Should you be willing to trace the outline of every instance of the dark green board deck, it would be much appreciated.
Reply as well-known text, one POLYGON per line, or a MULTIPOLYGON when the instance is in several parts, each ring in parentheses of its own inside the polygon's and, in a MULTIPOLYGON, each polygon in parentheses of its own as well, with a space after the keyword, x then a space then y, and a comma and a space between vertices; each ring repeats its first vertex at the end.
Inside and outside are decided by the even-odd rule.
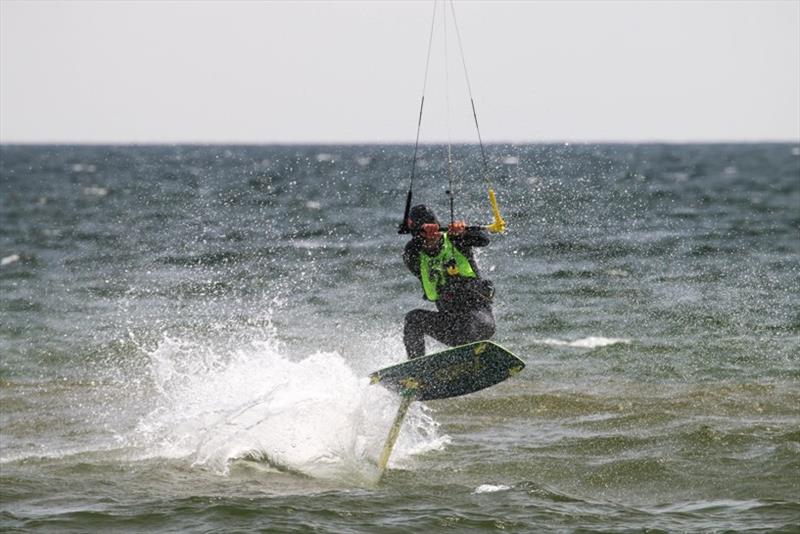
POLYGON ((414 359, 376 371, 370 375, 373 383, 378 383, 390 390, 402 394, 412 394, 415 399, 421 401, 453 397, 468 394, 496 384, 521 371, 525 365, 523 361, 504 348, 490 341, 480 341, 414 359))

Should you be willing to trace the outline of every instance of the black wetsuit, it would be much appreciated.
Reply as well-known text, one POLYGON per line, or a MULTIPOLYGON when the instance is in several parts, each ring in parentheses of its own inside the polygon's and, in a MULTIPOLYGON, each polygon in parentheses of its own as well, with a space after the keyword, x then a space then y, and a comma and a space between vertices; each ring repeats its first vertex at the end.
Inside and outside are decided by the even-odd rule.
MULTIPOLYGON (((490 281, 481 278, 474 258, 472 247, 486 246, 489 242, 489 235, 482 227, 468 227, 462 235, 448 237, 452 243, 468 260, 477 278, 468 278, 460 276, 449 277, 445 286, 439 289, 439 297, 436 301, 437 311, 415 309, 405 314, 404 341, 408 359, 425 355, 425 334, 449 346, 454 346, 490 338, 495 334, 495 324, 491 304, 493 296, 493 287, 490 281)), ((404 257, 405 264, 414 275, 420 278, 420 256, 423 240, 416 236, 405 246, 404 257)))

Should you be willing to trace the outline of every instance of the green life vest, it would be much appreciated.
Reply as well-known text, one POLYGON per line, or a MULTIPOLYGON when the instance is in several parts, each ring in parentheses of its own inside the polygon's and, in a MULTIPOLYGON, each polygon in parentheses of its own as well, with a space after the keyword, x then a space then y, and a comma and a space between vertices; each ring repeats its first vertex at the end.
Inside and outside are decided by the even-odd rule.
POLYGON ((471 278, 477 277, 470 264, 468 258, 461 253, 449 240, 447 233, 443 233, 443 245, 438 254, 432 257, 424 252, 420 253, 420 272, 423 289, 427 300, 436 301, 439 297, 439 289, 446 285, 449 276, 460 276, 471 278))

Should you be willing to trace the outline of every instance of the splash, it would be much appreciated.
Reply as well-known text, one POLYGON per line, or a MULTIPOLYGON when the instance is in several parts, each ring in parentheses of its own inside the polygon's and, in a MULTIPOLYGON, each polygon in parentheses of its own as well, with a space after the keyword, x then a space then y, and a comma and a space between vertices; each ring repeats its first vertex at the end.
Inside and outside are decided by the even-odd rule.
MULTIPOLYGON (((279 344, 271 340, 250 342, 233 350, 189 340, 165 338, 149 353, 151 374, 157 396, 154 409, 140 420, 136 430, 137 440, 154 456, 191 459, 192 464, 226 474, 232 462, 240 459, 264 462, 275 468, 327 479, 374 479, 377 474, 376 461, 399 400, 383 388, 371 386, 367 377, 356 373, 338 352, 318 351, 296 361, 287 357, 279 344)), ((438 434, 438 425, 424 406, 415 402, 405 424, 390 465, 404 464, 412 455, 442 447, 449 439, 438 434)))

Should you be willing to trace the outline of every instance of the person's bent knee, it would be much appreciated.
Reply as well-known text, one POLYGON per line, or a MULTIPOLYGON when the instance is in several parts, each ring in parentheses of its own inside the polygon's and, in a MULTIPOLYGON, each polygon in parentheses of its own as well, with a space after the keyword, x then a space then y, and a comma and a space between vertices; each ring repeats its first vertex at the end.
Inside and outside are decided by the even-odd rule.
POLYGON ((495 333, 496 327, 495 322, 491 314, 483 313, 479 313, 474 316, 471 330, 473 341, 477 341, 491 338, 495 333))
POLYGON ((422 324, 425 320, 428 313, 426 310, 419 309, 415 309, 408 312, 405 316, 405 323, 406 327, 415 326, 422 324))

